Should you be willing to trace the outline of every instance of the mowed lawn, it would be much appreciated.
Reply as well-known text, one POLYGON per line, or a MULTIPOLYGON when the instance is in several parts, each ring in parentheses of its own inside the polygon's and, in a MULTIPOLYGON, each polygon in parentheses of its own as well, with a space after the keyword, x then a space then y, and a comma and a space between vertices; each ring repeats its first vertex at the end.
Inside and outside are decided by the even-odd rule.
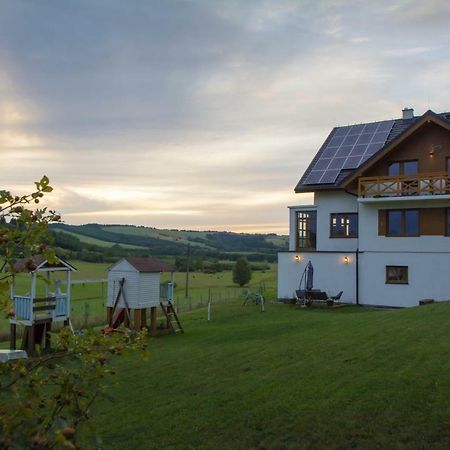
MULTIPOLYGON (((211 322, 206 322, 206 308, 182 315, 185 335, 156 338, 150 341, 148 361, 137 355, 118 358, 119 383, 107 390, 112 400, 102 400, 94 409, 95 424, 106 449, 329 449, 450 449, 450 303, 400 310, 378 310, 358 307, 297 309, 287 305, 268 305, 264 314, 255 305, 243 306, 237 303, 214 305, 211 322)), ((87 442, 84 448, 94 448, 87 442)))
MULTIPOLYGON (((175 277, 176 288, 174 294, 175 304, 182 310, 194 309, 200 305, 206 305, 210 292, 213 301, 218 302, 239 297, 247 288, 243 290, 232 282, 232 271, 225 271, 214 274, 207 274, 193 271, 189 275, 189 296, 185 298, 185 289, 186 273, 176 272, 175 277)), ((75 327, 80 328, 86 321, 91 324, 102 324, 106 319, 106 312, 105 305, 107 293, 107 283, 85 283, 72 285, 71 317, 75 327)), ((270 269, 263 271, 253 271, 250 287, 255 293, 263 289, 265 298, 272 300, 276 298, 276 278, 277 264, 269 264, 270 269)), ((91 263, 79 261, 68 261, 77 268, 77 272, 72 274, 72 280, 93 280, 106 279, 108 275, 107 269, 112 264, 104 263, 91 263)), ((29 275, 22 274, 17 277, 16 295, 28 295, 31 288, 31 280, 29 275)), ((9 321, 1 314, 0 319, 0 340, 7 340, 9 335, 9 321)), ((38 282, 38 295, 44 295, 46 284, 42 281, 38 282)), ((170 274, 163 274, 160 280, 165 281, 170 279, 170 274)), ((64 292, 66 288, 65 283, 62 287, 64 292)))

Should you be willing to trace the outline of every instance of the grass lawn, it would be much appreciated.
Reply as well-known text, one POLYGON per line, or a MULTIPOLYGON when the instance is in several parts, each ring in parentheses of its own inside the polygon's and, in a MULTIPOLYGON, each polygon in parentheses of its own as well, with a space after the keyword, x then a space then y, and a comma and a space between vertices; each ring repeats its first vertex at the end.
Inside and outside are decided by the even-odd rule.
POLYGON ((133 355, 118 359, 119 383, 107 391, 113 400, 102 400, 95 408, 95 423, 106 449, 315 449, 320 448, 353 449, 450 449, 450 303, 400 310, 380 310, 352 307, 333 309, 296 309, 286 305, 267 305, 267 311, 261 314, 257 307, 230 303, 214 305, 211 323, 206 321, 206 309, 201 309, 181 315, 186 333, 180 336, 168 336, 151 340, 148 361, 133 355))
MULTIPOLYGON (((189 297, 185 299, 185 273, 175 272, 176 288, 174 294, 176 304, 180 310, 192 309, 207 303, 210 287, 213 301, 220 302, 226 299, 238 297, 242 291, 233 284, 231 271, 225 271, 215 274, 208 274, 192 272, 189 277, 189 297)), ((105 304, 107 292, 107 283, 86 283, 84 284, 76 284, 72 286, 71 316, 76 326, 83 323, 87 313, 88 323, 102 323, 106 318, 105 304)), ((276 264, 270 264, 270 269, 266 271, 254 271, 250 285, 254 291, 258 292, 261 286, 265 289, 265 298, 274 299, 276 295, 276 264)), ((107 278, 107 269, 112 264, 104 263, 90 263, 79 261, 70 261, 78 270, 71 275, 73 280, 103 279, 107 278)), ((31 289, 31 283, 29 275, 18 275, 16 293, 25 295, 31 289)), ((9 332, 9 322, 5 317, 0 317, 0 340, 8 340, 9 332)), ((44 295, 46 285, 41 281, 38 285, 38 295, 44 295)), ((169 274, 163 274, 162 281, 169 279, 169 274)))

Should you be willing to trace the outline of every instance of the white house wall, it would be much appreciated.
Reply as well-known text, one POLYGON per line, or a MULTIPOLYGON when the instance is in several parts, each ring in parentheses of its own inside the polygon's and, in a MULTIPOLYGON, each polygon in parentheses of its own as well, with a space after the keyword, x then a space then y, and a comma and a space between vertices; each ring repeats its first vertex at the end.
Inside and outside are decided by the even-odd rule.
POLYGON ((450 300, 450 279, 449 275, 450 263, 450 253, 413 252, 366 252, 359 255, 359 268, 360 304, 369 305, 379 305, 397 307, 417 306, 420 300, 429 298, 439 301, 450 300), (401 266, 408 266, 408 284, 385 284, 386 265, 401 266))
POLYGON ((325 191, 314 193, 314 205, 303 205, 290 207, 289 226, 290 231, 289 236, 289 251, 296 251, 296 235, 297 229, 296 216, 298 211, 307 210, 313 210, 317 211, 317 251, 356 251, 357 247, 357 239, 349 238, 330 238, 330 214, 335 213, 353 213, 358 211, 358 206, 357 197, 344 192, 335 192, 325 191))
POLYGON ((139 307, 146 308, 155 306, 159 306, 160 300, 160 273, 141 273, 140 276, 139 287, 140 285, 140 292, 139 307))
POLYGON ((413 237, 387 237, 378 235, 378 214, 379 209, 395 209, 407 207, 410 208, 423 208, 424 204, 412 202, 402 206, 396 205, 393 201, 389 203, 365 204, 360 204, 359 213, 359 250, 366 252, 374 251, 395 252, 423 252, 425 249, 427 252, 448 253, 450 250, 450 237, 444 236, 427 236, 425 235, 413 237))
POLYGON ((356 303, 356 281, 355 256, 352 252, 334 253, 321 253, 311 252, 305 253, 286 252, 278 254, 278 298, 293 298, 295 294, 295 290, 299 289, 299 284, 307 263, 310 260, 314 268, 314 288, 327 292, 330 296, 335 295, 342 290, 343 294, 341 300, 347 303, 356 303), (344 264, 344 256, 350 257, 350 264, 344 264), (298 263, 295 258, 297 254, 302 260, 298 263))
POLYGON ((330 214, 335 213, 356 213, 358 209, 357 197, 347 193, 339 191, 328 191, 320 192, 315 192, 315 204, 317 207, 317 251, 355 251, 357 248, 357 239, 349 238, 330 238, 330 214))

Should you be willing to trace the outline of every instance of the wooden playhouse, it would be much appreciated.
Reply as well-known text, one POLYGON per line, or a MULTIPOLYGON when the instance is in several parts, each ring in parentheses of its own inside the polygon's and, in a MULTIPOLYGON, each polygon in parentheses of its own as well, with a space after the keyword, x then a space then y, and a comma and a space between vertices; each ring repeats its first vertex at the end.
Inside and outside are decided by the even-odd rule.
POLYGON ((175 333, 183 331, 172 303, 173 299, 174 279, 174 268, 165 262, 150 258, 138 257, 127 257, 120 260, 108 269, 107 318, 109 327, 115 329, 121 324, 139 330, 147 326, 147 310, 150 309, 150 333, 155 336, 157 332, 157 308, 161 307, 166 319, 166 327, 175 333), (170 282, 161 284, 161 274, 165 272, 170 272, 170 282))
POLYGON ((10 346, 12 350, 16 349, 17 324, 25 327, 22 341, 22 349, 26 350, 28 354, 34 354, 36 344, 43 349, 50 347, 50 335, 52 323, 61 322, 65 325, 70 325, 71 273, 77 270, 63 259, 56 257, 56 261, 51 263, 45 258, 41 256, 35 256, 31 258, 26 258, 18 261, 15 268, 17 272, 29 274, 30 279, 29 288, 26 292, 18 294, 17 280, 16 276, 11 286, 11 298, 13 305, 13 314, 10 318, 10 346), (38 279, 43 277, 45 288, 38 287, 38 279), (66 291, 62 292, 61 285, 63 281, 66 286, 66 291))

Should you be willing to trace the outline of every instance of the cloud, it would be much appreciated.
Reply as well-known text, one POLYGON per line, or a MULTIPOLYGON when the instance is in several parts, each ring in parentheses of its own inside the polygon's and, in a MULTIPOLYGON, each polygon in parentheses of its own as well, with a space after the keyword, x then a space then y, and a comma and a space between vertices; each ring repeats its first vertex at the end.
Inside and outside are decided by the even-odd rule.
POLYGON ((447 2, 423 2, 404 0, 378 2, 331 0, 313 2, 281 1, 228 1, 124 2, 108 0, 70 2, 5 0, 0 17, 0 148, 3 158, 3 181, 6 188, 24 189, 44 173, 49 176, 56 190, 48 199, 72 224, 93 221, 127 222, 154 226, 206 228, 287 231, 287 206, 312 198, 293 195, 293 188, 333 126, 396 117, 404 105, 413 105, 419 113, 429 106, 436 110, 449 109, 448 81, 449 33, 444 19, 448 12, 447 2))

